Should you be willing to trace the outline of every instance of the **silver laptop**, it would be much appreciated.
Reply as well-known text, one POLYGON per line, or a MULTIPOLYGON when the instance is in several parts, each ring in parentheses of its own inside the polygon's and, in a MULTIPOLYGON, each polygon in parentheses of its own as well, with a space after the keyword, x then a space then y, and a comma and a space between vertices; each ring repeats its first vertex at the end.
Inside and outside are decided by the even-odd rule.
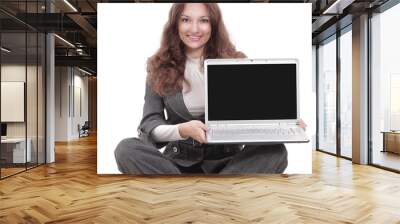
POLYGON ((309 140, 303 129, 298 126, 299 114, 298 61, 293 59, 206 59, 204 65, 204 70, 206 86, 205 109, 205 122, 208 127, 207 136, 207 143, 243 143, 250 144, 273 143, 308 142, 309 140))

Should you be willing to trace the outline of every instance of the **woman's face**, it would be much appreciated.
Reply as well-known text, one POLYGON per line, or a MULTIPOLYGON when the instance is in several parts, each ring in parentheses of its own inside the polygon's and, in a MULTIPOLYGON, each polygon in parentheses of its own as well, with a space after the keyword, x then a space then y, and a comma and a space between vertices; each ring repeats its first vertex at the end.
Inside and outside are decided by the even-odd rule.
POLYGON ((210 19, 207 8, 204 4, 200 3, 186 3, 182 13, 179 19, 178 27, 180 39, 182 40, 186 47, 187 52, 202 52, 203 48, 210 38, 211 34, 211 26, 210 19))

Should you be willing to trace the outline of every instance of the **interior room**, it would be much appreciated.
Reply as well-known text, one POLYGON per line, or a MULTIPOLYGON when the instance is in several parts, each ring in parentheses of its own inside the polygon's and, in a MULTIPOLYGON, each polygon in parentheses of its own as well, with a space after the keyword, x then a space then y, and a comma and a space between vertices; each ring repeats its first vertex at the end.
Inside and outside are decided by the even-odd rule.
POLYGON ((400 17, 400 2, 396 0, 271 0, 239 1, 248 4, 309 4, 312 9, 312 90, 315 96, 311 101, 315 103, 315 127, 309 127, 312 146, 312 174, 226 175, 144 176, 97 174, 97 135, 102 129, 97 120, 98 75, 97 62, 98 19, 97 14, 99 4, 146 4, 172 1, 102 0, 1 0, 0 5, 0 112, 1 133, 0 156, 0 223, 113 223, 117 222, 128 223, 400 223, 400 193, 400 90, 400 35, 398 28, 400 17))

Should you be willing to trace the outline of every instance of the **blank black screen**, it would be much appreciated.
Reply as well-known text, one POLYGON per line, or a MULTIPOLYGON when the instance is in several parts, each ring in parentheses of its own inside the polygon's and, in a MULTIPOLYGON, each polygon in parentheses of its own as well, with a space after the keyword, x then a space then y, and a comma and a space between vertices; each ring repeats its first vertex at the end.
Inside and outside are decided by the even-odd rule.
POLYGON ((1 136, 7 136, 7 124, 5 123, 1 123, 1 136))
POLYGON ((208 65, 207 69, 208 75, 208 119, 212 121, 217 120, 242 120, 297 119, 296 64, 241 64, 239 65, 208 65))

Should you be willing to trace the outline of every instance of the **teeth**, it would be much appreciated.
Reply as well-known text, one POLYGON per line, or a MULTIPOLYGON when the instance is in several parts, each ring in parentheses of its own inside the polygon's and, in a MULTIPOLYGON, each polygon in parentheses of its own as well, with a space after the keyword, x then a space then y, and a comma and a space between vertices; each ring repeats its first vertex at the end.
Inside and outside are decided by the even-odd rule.
POLYGON ((189 36, 189 38, 195 40, 199 40, 200 38, 201 37, 197 37, 189 36))

